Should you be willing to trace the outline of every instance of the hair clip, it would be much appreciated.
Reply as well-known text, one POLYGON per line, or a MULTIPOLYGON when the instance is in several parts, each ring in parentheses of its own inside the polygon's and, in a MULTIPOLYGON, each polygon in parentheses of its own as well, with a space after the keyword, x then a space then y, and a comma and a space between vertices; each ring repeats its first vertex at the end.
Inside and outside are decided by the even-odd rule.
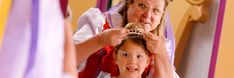
POLYGON ((143 25, 139 23, 129 23, 124 27, 129 30, 129 35, 132 34, 143 35, 143 33, 145 30, 143 25))
POLYGON ((142 35, 143 35, 143 32, 137 29, 130 29, 129 31, 129 35, 133 34, 142 35))

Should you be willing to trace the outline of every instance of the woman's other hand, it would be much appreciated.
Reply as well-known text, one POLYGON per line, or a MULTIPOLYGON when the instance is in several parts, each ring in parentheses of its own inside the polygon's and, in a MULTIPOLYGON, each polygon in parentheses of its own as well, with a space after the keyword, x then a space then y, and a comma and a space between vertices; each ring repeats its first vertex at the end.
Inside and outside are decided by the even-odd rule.
POLYGON ((172 78, 173 74, 172 73, 172 67, 169 61, 168 55, 167 52, 165 45, 165 39, 163 37, 159 36, 157 36, 149 32, 150 33, 145 33, 144 36, 145 41, 146 39, 146 43, 147 47, 153 55, 154 59, 153 58, 154 62, 154 67, 155 71, 153 75, 155 76, 153 77, 162 78, 172 78))
POLYGON ((119 45, 122 41, 128 34, 128 30, 124 28, 111 28, 113 29, 108 29, 103 32, 99 35, 101 44, 105 46, 114 46, 119 45))
POLYGON ((162 51, 161 50, 165 48, 164 45, 165 47, 165 39, 164 38, 160 36, 156 36, 156 35, 150 32, 149 32, 147 33, 146 33, 143 35, 145 40, 146 40, 147 47, 152 54, 158 54, 162 51))

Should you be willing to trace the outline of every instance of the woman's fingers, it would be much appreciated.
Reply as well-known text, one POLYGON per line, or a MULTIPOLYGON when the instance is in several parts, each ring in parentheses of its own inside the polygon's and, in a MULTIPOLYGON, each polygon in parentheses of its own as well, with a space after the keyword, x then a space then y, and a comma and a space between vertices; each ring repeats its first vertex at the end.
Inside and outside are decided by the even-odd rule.
POLYGON ((118 28, 119 31, 115 34, 114 40, 116 40, 116 42, 111 46, 114 46, 118 45, 123 41, 121 40, 125 40, 124 39, 128 34, 128 30, 124 28, 118 28))
POLYGON ((160 47, 159 43, 155 42, 149 42, 145 43, 147 44, 147 50, 148 48, 150 52, 154 54, 157 54, 158 50, 159 46, 160 47))
POLYGON ((164 41, 163 40, 160 36, 157 36, 151 33, 146 33, 144 34, 144 38, 146 41, 147 47, 150 51, 151 53, 156 54, 157 53, 159 48, 161 47, 159 46, 163 46, 160 44, 164 41))
POLYGON ((114 34, 121 36, 126 36, 128 34, 128 30, 124 28, 114 28, 113 31, 114 34))
POLYGON ((144 33, 143 35, 146 40, 149 41, 154 40, 152 41, 157 40, 158 40, 160 36, 156 36, 155 34, 148 32, 150 33, 144 33))
POLYGON ((106 45, 116 46, 116 45, 120 44, 123 39, 127 36, 128 32, 128 30, 124 28, 112 28, 114 29, 109 29, 103 32, 103 38, 104 36, 103 41, 103 42, 107 44, 106 45))

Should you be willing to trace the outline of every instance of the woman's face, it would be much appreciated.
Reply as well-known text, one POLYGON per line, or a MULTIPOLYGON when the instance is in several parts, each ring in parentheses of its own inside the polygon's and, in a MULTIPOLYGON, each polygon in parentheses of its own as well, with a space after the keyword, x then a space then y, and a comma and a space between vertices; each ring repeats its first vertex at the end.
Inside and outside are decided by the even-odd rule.
POLYGON ((134 3, 130 4, 129 3, 127 14, 127 18, 128 22, 138 22, 144 25, 146 30, 148 30, 145 32, 147 32, 151 31, 157 27, 160 22, 161 19, 164 11, 164 7, 165 5, 164 0, 134 0, 134 3))
POLYGON ((141 76, 147 66, 148 66, 149 62, 149 58, 146 54, 147 51, 145 50, 143 46, 141 46, 138 44, 137 44, 130 40, 127 40, 120 48, 118 51, 116 57, 115 55, 116 63, 117 64, 119 68, 120 76, 118 77, 123 78, 141 78, 141 76))

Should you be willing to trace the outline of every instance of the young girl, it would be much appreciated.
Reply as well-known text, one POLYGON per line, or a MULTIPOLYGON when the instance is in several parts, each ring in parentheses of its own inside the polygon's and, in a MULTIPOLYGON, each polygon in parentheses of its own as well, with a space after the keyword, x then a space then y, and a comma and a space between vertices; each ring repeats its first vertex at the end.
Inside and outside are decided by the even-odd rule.
POLYGON ((121 44, 115 47, 115 53, 114 57, 115 61, 118 66, 119 72, 119 76, 116 77, 118 78, 141 78, 143 73, 148 66, 149 66, 150 62, 150 52, 147 48, 146 46, 146 42, 143 37, 144 30, 142 26, 140 24, 134 23, 129 23, 125 28, 129 29, 129 33, 127 37, 121 42, 121 44))
MULTIPOLYGON (((114 50, 113 57, 112 61, 116 63, 113 64, 109 63, 109 65, 112 65, 112 68, 117 68, 110 71, 117 73, 116 75, 112 75, 112 73, 109 73, 105 71, 101 71, 98 76, 97 78, 109 78, 113 77, 122 78, 145 78, 149 76, 150 58, 150 52, 147 48, 146 46, 146 42, 143 37, 143 33, 145 32, 145 29, 141 24, 137 23, 130 23, 125 26, 125 28, 129 30, 128 34, 122 42, 118 45, 114 47, 114 50)), ((109 58, 108 58, 109 60, 111 59, 109 58)))

